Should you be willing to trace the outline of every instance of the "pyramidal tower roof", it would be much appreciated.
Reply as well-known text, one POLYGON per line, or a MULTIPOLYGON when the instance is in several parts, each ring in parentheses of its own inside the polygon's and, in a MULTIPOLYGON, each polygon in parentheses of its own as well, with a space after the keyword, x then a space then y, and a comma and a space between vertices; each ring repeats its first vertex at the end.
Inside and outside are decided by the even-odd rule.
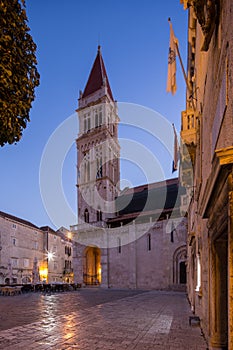
POLYGON ((113 102, 114 101, 107 74, 102 56, 101 52, 101 48, 102 47, 98 46, 98 51, 87 82, 82 97, 86 97, 90 95, 100 89, 105 85, 106 85, 108 93, 113 102))

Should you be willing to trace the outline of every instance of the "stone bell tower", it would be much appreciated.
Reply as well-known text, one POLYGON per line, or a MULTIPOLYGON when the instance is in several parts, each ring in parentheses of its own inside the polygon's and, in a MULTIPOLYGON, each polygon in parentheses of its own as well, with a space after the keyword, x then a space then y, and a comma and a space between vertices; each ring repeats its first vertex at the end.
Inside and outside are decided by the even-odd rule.
POLYGON ((116 101, 114 101, 103 59, 100 46, 98 46, 97 54, 86 85, 84 91, 80 91, 78 103, 79 131, 78 137, 76 141, 78 153, 78 182, 77 186, 78 190, 78 215, 79 223, 85 222, 95 225, 99 223, 100 226, 109 218, 114 216, 115 210, 115 199, 119 192, 119 187, 120 171, 119 164, 120 148, 118 140, 118 126, 119 120, 116 101))

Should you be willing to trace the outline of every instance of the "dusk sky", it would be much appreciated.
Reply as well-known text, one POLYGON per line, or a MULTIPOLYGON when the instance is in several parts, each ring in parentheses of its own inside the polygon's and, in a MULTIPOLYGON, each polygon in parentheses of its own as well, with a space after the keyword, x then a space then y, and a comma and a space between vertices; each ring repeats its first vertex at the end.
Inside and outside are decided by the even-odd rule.
MULTIPOLYGON (((180 112, 185 109, 185 83, 177 60, 177 93, 173 96, 166 92, 167 66, 169 41, 169 30, 168 17, 171 17, 175 34, 179 41, 180 52, 186 68, 187 44, 187 14, 178 0, 159 1, 151 0, 141 1, 121 0, 117 1, 105 0, 96 1, 90 0, 42 0, 38 1, 26 0, 26 9, 32 36, 37 46, 38 69, 41 76, 40 85, 36 90, 36 96, 30 116, 31 120, 23 134, 22 140, 16 145, 5 146, 0 149, 1 175, 0 174, 1 198, 0 210, 25 219, 39 226, 48 225, 56 229, 55 223, 51 221, 42 202, 39 183, 39 172, 41 159, 44 148, 51 135, 59 125, 74 113, 78 102, 79 90, 83 90, 96 55, 98 44, 102 46, 102 53, 114 98, 119 102, 125 102, 144 106, 159 113, 180 131, 180 112)), ((77 158, 74 138, 74 143, 67 155, 62 172, 62 182, 65 195, 71 208, 75 214, 77 210, 76 170, 77 158)), ((178 176, 177 172, 172 174, 172 157, 162 155, 155 143, 154 148, 147 135, 135 133, 136 140, 152 150, 161 163, 166 178, 178 176)), ((132 164, 122 161, 121 166, 121 177, 128 180, 134 186, 142 184, 145 180, 132 164)), ((134 139, 134 133, 130 130, 120 126, 119 137, 134 139)), ((76 222, 69 222, 65 216, 63 225, 67 227, 76 222)), ((154 181, 161 180, 155 173, 154 181)), ((59 142, 63 143, 63 136, 59 142)), ((55 152, 54 157, 59 156, 55 152)))

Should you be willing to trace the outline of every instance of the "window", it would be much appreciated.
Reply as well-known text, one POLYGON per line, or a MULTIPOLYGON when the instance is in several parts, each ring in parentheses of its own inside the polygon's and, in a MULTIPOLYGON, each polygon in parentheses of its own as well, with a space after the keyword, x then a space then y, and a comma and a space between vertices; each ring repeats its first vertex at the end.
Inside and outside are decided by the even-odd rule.
POLYGON ((99 126, 98 119, 98 114, 96 111, 95 118, 95 127, 98 127, 99 126))
POLYGON ((199 292, 201 289, 201 265, 200 258, 200 254, 197 254, 197 283, 195 291, 199 292))
POLYGON ((121 238, 118 238, 118 252, 120 255, 121 251, 121 238))
POLYGON ((90 165, 89 154, 85 154, 84 157, 84 181, 86 182, 90 181, 90 165))
POLYGON ((53 246, 53 252, 57 252, 57 246, 53 246))
POLYGON ((86 132, 90 131, 91 127, 91 124, 90 113, 86 114, 84 116, 84 132, 86 132))
POLYGON ((15 246, 16 246, 16 242, 17 242, 16 238, 13 237, 12 240, 12 245, 15 246))
POLYGON ((102 221, 102 212, 100 208, 98 208, 97 211, 97 221, 102 221))
POLYGON ((102 157, 98 158, 96 160, 97 173, 96 174, 96 179, 101 178, 103 175, 102 168, 103 170, 102 165, 102 157))
POLYGON ((190 115, 188 115, 187 118, 187 129, 191 129, 194 128, 194 115, 192 114, 190 115))
POLYGON ((53 237, 55 241, 57 238, 57 236, 55 235, 53 237))
POLYGON ((98 127, 102 125, 102 109, 101 107, 97 110, 96 108, 95 113, 95 127, 98 127))
POLYGON ((28 268, 29 266, 29 259, 25 258, 24 260, 23 258, 23 267, 28 268))
POLYGON ((96 179, 101 178, 103 175, 103 166, 102 168, 103 163, 102 150, 102 146, 98 146, 100 147, 96 147, 95 151, 96 165, 96 179))
POLYGON ((150 251, 151 251, 151 234, 148 234, 147 237, 147 250, 150 251))
POLYGON ((84 214, 84 221, 87 223, 89 223, 89 214, 88 209, 85 209, 84 214))
POLYGON ((12 224, 12 226, 15 230, 17 227, 17 225, 16 224, 12 224))
POLYGON ((11 259, 12 267, 18 267, 18 259, 17 258, 13 258, 11 259))
POLYGON ((54 270, 57 270, 58 267, 57 262, 54 262, 54 270))
POLYGON ((33 246, 35 250, 38 250, 38 243, 39 242, 35 241, 33 246))

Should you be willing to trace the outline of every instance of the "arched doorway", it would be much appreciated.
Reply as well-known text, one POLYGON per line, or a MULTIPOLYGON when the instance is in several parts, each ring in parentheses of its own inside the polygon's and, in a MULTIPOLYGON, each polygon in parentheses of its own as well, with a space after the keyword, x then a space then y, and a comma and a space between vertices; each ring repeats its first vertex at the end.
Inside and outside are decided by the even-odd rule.
POLYGON ((176 284, 186 284, 187 280, 186 273, 186 265, 187 251, 186 246, 187 245, 179 247, 174 253, 173 260, 173 283, 176 284))
POLYGON ((182 284, 186 284, 187 280, 186 275, 186 262, 184 261, 182 261, 178 264, 180 265, 179 268, 179 283, 182 284))
POLYGON ((87 285, 99 285, 101 282, 101 250, 97 247, 87 247, 84 252, 83 267, 83 282, 87 285))

